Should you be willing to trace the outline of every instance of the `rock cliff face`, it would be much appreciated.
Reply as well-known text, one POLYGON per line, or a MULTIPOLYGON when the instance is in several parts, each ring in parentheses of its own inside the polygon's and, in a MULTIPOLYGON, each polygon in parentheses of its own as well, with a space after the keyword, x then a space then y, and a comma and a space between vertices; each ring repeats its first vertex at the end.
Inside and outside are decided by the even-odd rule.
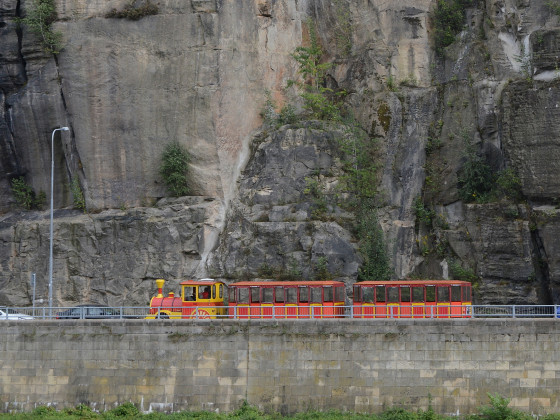
POLYGON ((28 1, 0 0, 0 103, 0 304, 30 305, 30 274, 37 272, 39 296, 46 296, 49 233, 48 212, 18 210, 9 180, 22 175, 35 191, 50 194, 51 130, 68 125, 71 131, 54 136, 55 186, 55 303, 97 302, 145 304, 154 290, 153 279, 162 276, 173 283, 188 277, 216 276, 227 281, 283 274, 313 278, 321 270, 352 284, 362 262, 355 236, 355 217, 332 202, 328 219, 313 216, 313 198, 304 191, 314 176, 333 192, 343 171, 335 140, 344 135, 343 127, 330 128, 310 122, 263 130, 261 112, 268 92, 278 106, 299 101, 288 80, 297 78, 293 49, 309 42, 309 19, 313 22, 330 68, 327 86, 347 91, 345 102, 369 137, 377 139, 379 221, 395 278, 464 276, 478 284, 477 303, 560 303, 560 262, 558 258, 560 145, 560 17, 546 0, 478 0, 466 13, 464 29, 441 58, 434 53, 434 0, 240 0, 159 0, 157 13, 138 20, 106 18, 108 11, 125 9, 129 1, 55 0, 58 18, 52 27, 63 34, 63 50, 55 57, 44 52, 35 36, 14 22, 25 13, 28 1), (520 179, 520 195, 468 204, 457 189, 473 152, 496 173, 508 168, 520 179), (158 173, 162 150, 173 140, 187 147, 192 156, 191 185, 195 196, 170 201, 158 173), (70 183, 77 178, 85 197, 88 214, 73 210, 70 183))

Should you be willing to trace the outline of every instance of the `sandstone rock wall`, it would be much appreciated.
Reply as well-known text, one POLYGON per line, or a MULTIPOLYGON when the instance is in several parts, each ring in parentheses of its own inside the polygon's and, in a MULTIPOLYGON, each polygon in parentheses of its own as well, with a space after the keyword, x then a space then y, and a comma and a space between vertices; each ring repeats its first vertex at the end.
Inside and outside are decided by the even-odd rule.
POLYGON ((8 180, 23 175, 36 192, 49 190, 52 129, 67 125, 71 131, 55 135, 55 208, 71 207, 70 182, 77 177, 85 195, 89 215, 55 213, 55 258, 58 283, 73 292, 56 289, 57 303, 89 300, 146 302, 155 276, 177 281, 186 276, 217 276, 227 281, 259 275, 274 267, 312 277, 317 263, 327 260, 330 272, 352 284, 361 261, 352 227, 353 218, 334 206, 334 220, 313 220, 313 200, 303 192, 308 177, 319 174, 327 185, 335 186, 340 169, 331 140, 340 135, 341 127, 318 130, 309 124, 259 132, 267 89, 279 109, 286 102, 301 106, 294 88, 286 89, 287 81, 297 76, 291 51, 309 41, 309 19, 314 23, 327 60, 332 63, 327 86, 347 91, 346 103, 369 136, 378 142, 380 220, 395 279, 413 276, 437 278, 455 276, 459 268, 479 284, 478 302, 558 303, 560 276, 554 236, 557 229, 559 124, 558 69, 560 19, 544 0, 480 0, 467 10, 464 30, 440 58, 433 51, 435 1, 219 0, 159 1, 157 14, 136 21, 104 17, 111 10, 125 8, 127 1, 56 1, 58 18, 53 27, 63 34, 63 49, 57 57, 47 55, 27 28, 18 29, 14 20, 25 12, 26 1, 0 0, 0 40, 3 45, 0 76, 0 209, 2 226, 0 244, 0 303, 28 304, 30 272, 46 279, 48 243, 48 213, 19 213, 8 180), (496 172, 509 167, 520 177, 522 195, 514 200, 466 205, 459 200, 457 184, 469 150, 475 150, 496 172), (185 199, 178 205, 159 200, 167 194, 158 173, 160 153, 171 140, 186 146, 193 156, 191 185, 195 195, 213 198, 195 224, 176 213, 200 212, 200 199, 185 199), (435 213, 429 224, 418 215, 418 200, 435 213), (150 223, 157 211, 158 229, 150 223), (159 230, 178 233, 158 236, 159 230))

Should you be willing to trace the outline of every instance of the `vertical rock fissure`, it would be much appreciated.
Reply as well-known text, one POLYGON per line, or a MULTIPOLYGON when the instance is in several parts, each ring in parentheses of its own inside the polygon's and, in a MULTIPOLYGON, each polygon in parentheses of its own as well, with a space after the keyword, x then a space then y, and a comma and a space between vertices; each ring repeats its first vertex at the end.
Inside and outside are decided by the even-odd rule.
MULTIPOLYGON (((0 125, 4 125, 3 131, 4 135, 0 136, 0 146, 2 166, 6 172, 5 174, 7 178, 12 178, 21 175, 23 171, 16 153, 16 149, 14 141, 14 136, 11 107, 7 98, 18 85, 23 85, 27 82, 26 63, 22 51, 22 40, 23 36, 21 27, 17 25, 15 30, 18 38, 18 57, 22 64, 22 70, 18 76, 12 80, 12 88, 8 87, 2 86, 1 93, 4 123, 0 125)), ((15 14, 15 18, 21 17, 21 2, 18 0, 16 5, 15 14)))
MULTIPOLYGON (((67 148, 63 148, 66 168, 69 182, 72 182, 72 179, 79 174, 80 184, 85 191, 85 175, 81 165, 81 161, 73 133, 72 129, 71 129, 67 148)), ((61 100, 67 122, 69 122, 70 118, 62 84, 62 80, 59 69, 58 57, 54 54, 54 59, 61 100)))
MULTIPOLYGON (((22 52, 23 38, 23 34, 21 26, 17 24, 16 28, 16 32, 18 39, 18 50, 19 58, 22 64, 23 70, 22 74, 24 78, 24 83, 28 82, 27 81, 27 73, 26 71, 27 63, 24 56, 22 52)), ((22 1, 18 0, 16 7, 16 17, 21 19, 21 2, 22 1)))
POLYGON ((6 171, 7 178, 12 178, 22 174, 23 172, 18 160, 15 147, 13 135, 13 128, 11 122, 11 111, 9 106, 6 101, 4 92, 2 90, 2 105, 4 109, 4 123, 6 127, 4 130, 5 135, 1 136, 0 149, 2 158, 2 166, 6 171))
POLYGON ((543 303, 541 304, 548 305, 556 304, 559 302, 554 302, 550 286, 550 277, 548 261, 548 257, 541 237, 540 237, 538 229, 531 230, 531 238, 534 252, 533 259, 533 265, 535 273, 535 277, 540 287, 541 299, 538 300, 543 303))

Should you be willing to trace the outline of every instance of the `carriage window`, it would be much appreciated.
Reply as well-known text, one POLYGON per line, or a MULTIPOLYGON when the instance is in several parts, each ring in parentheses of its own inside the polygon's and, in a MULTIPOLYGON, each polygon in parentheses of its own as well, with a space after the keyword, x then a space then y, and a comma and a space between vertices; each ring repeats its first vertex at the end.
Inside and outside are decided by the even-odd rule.
POLYGON ((218 298, 223 298, 223 288, 221 284, 219 284, 218 286, 217 284, 218 294, 218 298))
POLYGON ((363 289, 362 287, 363 297, 363 302, 368 303, 374 303, 374 290, 376 290, 372 287, 364 287, 363 289))
POLYGON ((471 287, 469 286, 462 286, 463 292, 463 301, 469 301, 469 303, 472 299, 471 292, 471 287))
POLYGON ((239 290, 238 295, 238 302, 248 304, 249 302, 249 288, 244 287, 237 289, 239 290))
POLYGON ((187 301, 195 301, 196 299, 196 292, 195 287, 190 286, 186 286, 183 288, 183 292, 184 300, 187 301))
POLYGON ((275 287, 275 302, 278 303, 284 303, 285 299, 284 294, 284 288, 282 287, 275 287))
POLYGON ((340 302, 344 302, 345 300, 345 288, 343 287, 335 287, 335 301, 340 302))
POLYGON ((258 287, 251 287, 251 302, 255 303, 259 303, 260 301, 260 288, 258 287))
POLYGON ((321 288, 317 287, 312 287, 310 288, 311 292, 311 303, 322 303, 322 292, 321 288))
POLYGON ((375 287, 376 291, 376 302, 384 302, 386 301, 385 296, 385 286, 377 286, 375 287))
POLYGON ((450 299, 449 292, 449 287, 447 286, 438 286, 437 289, 437 298, 438 302, 449 302, 449 297, 450 299))
POLYGON ((399 288, 397 287, 388 287, 387 290, 387 299, 388 303, 395 303, 399 302, 399 288))
POLYGON ((265 303, 273 303, 273 289, 271 288, 263 288, 262 291, 262 302, 265 303))
POLYGON ((413 287, 412 290, 412 302, 419 303, 423 303, 424 301, 424 288, 422 287, 413 287))
POLYGON ((324 290, 324 302, 333 302, 333 291, 331 286, 326 286, 322 289, 324 290))
POLYGON ((301 286, 303 287, 299 287, 299 301, 302 303, 308 303, 309 299, 309 288, 306 286, 301 286))
POLYGON ((435 302, 435 286, 426 286, 426 302, 435 302))
POLYGON ((231 303, 235 303, 236 301, 236 288, 230 288, 228 291, 228 301, 231 303))
POLYGON ((286 303, 297 303, 297 288, 292 287, 286 289, 286 299, 287 299, 286 303))
POLYGON ((454 301, 461 301, 461 286, 457 285, 452 285, 451 288, 451 300, 454 301))
POLYGON ((401 301, 404 302, 410 302, 411 300, 411 294, 410 296, 411 291, 410 290, 410 286, 402 286, 401 289, 401 301))
POLYGON ((354 286, 353 289, 353 299, 355 303, 361 302, 362 300, 361 292, 361 288, 358 286, 354 286))

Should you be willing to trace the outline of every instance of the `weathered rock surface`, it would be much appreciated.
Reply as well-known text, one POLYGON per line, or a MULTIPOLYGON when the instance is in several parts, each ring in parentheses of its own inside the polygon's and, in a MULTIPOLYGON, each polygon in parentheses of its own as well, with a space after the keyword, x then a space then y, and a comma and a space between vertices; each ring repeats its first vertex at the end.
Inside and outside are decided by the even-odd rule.
POLYGON ((348 134, 319 123, 302 128, 286 126, 267 136, 263 135, 255 145, 255 150, 239 180, 238 195, 231 203, 221 240, 210 265, 210 272, 219 277, 229 279, 274 278, 315 279, 321 274, 351 283, 356 277, 361 260, 351 233, 348 229, 354 218, 335 204, 337 176, 341 174, 341 154, 338 142, 348 134), (316 183, 321 191, 321 199, 325 201, 326 211, 313 203, 312 193, 305 193, 311 183, 316 183))
MULTIPOLYGON (((126 210, 108 210, 95 214, 86 214, 73 210, 60 210, 55 213, 53 244, 53 300, 56 305, 68 305, 92 302, 113 305, 146 305, 155 291, 155 278, 165 278, 169 280, 166 290, 180 292, 176 281, 197 276, 207 257, 218 228, 208 224, 208 220, 219 220, 222 204, 213 198, 187 197, 181 199, 161 201, 157 207, 126 210)), ((49 232, 49 212, 20 214, 0 218, 0 276, 1 282, 0 301, 10 305, 25 305, 32 301, 31 273, 37 272, 36 299, 46 299, 48 295, 48 277, 40 274, 48 272, 49 232)))
POLYGON ((367 133, 378 141, 380 219, 395 278, 471 275, 479 285, 477 303, 560 303, 560 267, 557 256, 560 139, 559 50, 560 19, 543 0, 489 0, 467 10, 465 28, 441 58, 433 54, 434 0, 374 0, 366 2, 321 0, 159 1, 158 14, 135 21, 104 18, 111 9, 123 9, 129 1, 56 0, 58 20, 53 27, 63 33, 64 47, 56 59, 42 51, 37 39, 26 29, 16 30, 15 19, 24 13, 26 1, 0 0, 0 213, 0 304, 30 304, 29 277, 34 270, 45 288, 48 259, 48 213, 18 212, 8 181, 21 174, 36 192, 49 192, 52 129, 66 125, 72 130, 55 135, 55 208, 71 206, 70 181, 78 177, 91 215, 56 211, 55 240, 56 301, 67 304, 92 299, 110 303, 145 303, 153 288, 152 277, 164 276, 173 282, 187 276, 218 276, 226 280, 259 276, 276 270, 311 278, 326 260, 330 273, 350 283, 355 280, 360 261, 351 231, 354 216, 332 206, 327 221, 316 218, 313 199, 304 193, 309 177, 317 177, 327 192, 337 184, 340 167, 332 140, 341 134, 339 129, 318 130, 316 126, 288 127, 258 135, 266 89, 279 107, 288 102, 300 105, 295 91, 284 87, 297 74, 291 51, 308 41, 308 17, 314 21, 327 60, 333 63, 327 86, 346 90, 346 103, 367 133), (465 165, 467 150, 475 150, 495 172, 511 167, 520 178, 522 197, 493 203, 466 205, 459 200, 458 177, 465 165), (171 140, 186 146, 193 156, 191 185, 195 194, 214 198, 211 203, 188 197, 172 205, 158 200, 167 194, 158 174, 160 153, 171 140), (434 214, 429 224, 418 214, 418 197, 434 214))

